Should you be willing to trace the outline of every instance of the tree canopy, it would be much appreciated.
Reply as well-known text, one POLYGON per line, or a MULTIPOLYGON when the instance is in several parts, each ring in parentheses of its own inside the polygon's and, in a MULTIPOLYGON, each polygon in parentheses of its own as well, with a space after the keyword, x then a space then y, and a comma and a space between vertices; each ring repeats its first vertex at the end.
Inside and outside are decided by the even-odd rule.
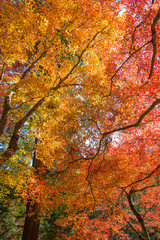
MULTIPOLYGON (((18 235, 13 231, 9 237, 13 239, 34 240, 38 239, 39 224, 41 219, 42 227, 46 224, 45 216, 53 220, 51 230, 53 239, 118 239, 142 239, 149 240, 158 237, 159 231, 159 198, 158 194, 159 182, 159 153, 160 87, 159 83, 160 75, 160 6, 159 1, 126 0, 116 1, 92 0, 88 1, 80 0, 48 0, 42 1, 36 0, 20 1, 3 0, 0 9, 1 19, 0 60, 0 94, 1 100, 0 111, 1 115, 0 126, 1 146, 0 165, 2 213, 18 223, 23 228, 18 235), (22 221, 18 219, 17 212, 21 212, 22 221), (22 198, 26 206, 26 215, 22 203, 22 198), (13 211, 11 206, 15 206, 18 211, 13 211), (18 203, 22 204, 18 209, 18 203)), ((8 220, 6 218, 0 228, 5 232, 5 226, 8 220)))

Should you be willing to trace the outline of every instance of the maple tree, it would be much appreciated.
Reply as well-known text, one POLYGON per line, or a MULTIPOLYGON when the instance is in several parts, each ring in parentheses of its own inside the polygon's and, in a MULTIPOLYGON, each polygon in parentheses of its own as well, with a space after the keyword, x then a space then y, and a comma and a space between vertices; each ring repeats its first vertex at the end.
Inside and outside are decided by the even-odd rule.
POLYGON ((22 239, 38 239, 38 233, 41 216, 49 209, 57 209, 61 206, 66 205, 65 215, 64 219, 57 219, 57 224, 64 226, 71 225, 75 233, 66 239, 112 239, 116 233, 121 238, 126 238, 125 228, 129 228, 141 239, 149 240, 152 233, 156 236, 159 223, 158 218, 158 204, 159 140, 159 106, 160 101, 159 90, 159 46, 160 34, 159 30, 160 8, 158 1, 133 1, 129 0, 115 1, 90 0, 68 1, 61 0, 51 1, 7 1, 3 0, 1 8, 1 46, 0 50, 1 64, 1 93, 2 103, 1 108, 0 133, 2 142, 0 159, 2 190, 1 194, 5 199, 10 187, 20 194, 27 203, 27 211, 22 239), (92 211, 97 214, 91 216, 92 211))

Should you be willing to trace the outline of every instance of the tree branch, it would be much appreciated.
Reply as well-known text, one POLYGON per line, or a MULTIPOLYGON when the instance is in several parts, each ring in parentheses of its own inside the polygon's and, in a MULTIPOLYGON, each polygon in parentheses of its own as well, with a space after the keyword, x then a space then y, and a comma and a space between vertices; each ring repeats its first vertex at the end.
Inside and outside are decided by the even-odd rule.
POLYGON ((3 80, 4 74, 4 69, 5 63, 3 63, 3 64, 0 76, 0 82, 4 81, 3 80))
POLYGON ((140 225, 144 235, 144 239, 146 240, 150 240, 150 236, 149 235, 146 227, 145 226, 144 220, 143 219, 140 214, 136 209, 132 201, 131 191, 129 192, 131 193, 127 193, 125 189, 122 190, 126 193, 124 194, 126 194, 129 205, 132 212, 137 219, 140 225))
POLYGON ((94 213, 96 204, 96 200, 95 196, 93 192, 93 188, 92 187, 91 182, 88 178, 87 180, 90 187, 91 194, 93 198, 93 215, 94 213))
MULTIPOLYGON (((138 120, 135 124, 128 125, 128 126, 116 129, 106 132, 105 131, 102 135, 101 133, 102 137, 100 140, 99 145, 97 151, 94 155, 93 157, 82 158, 74 160, 75 161, 70 162, 67 168, 59 172, 56 173, 59 174, 60 174, 69 169, 70 165, 71 164, 77 161, 84 160, 91 160, 88 170, 88 174, 87 175, 86 180, 89 178, 90 170, 92 164, 95 157, 98 156, 99 153, 101 148, 102 142, 105 138, 107 136, 112 133, 113 133, 124 130, 134 127, 138 127, 146 115, 154 109, 156 105, 157 106, 160 102, 160 99, 156 99, 158 100, 155 100, 149 108, 141 115, 140 116, 138 120)), ((142 180, 138 180, 137 182, 145 180, 147 178, 153 174, 151 173, 150 175, 146 177, 142 180)), ((125 187, 126 188, 131 185, 133 184, 131 184, 125 187)), ((155 169, 154 172, 156 171, 155 169)), ((158 170, 158 167, 157 168, 158 170)))
POLYGON ((99 31, 93 36, 84 49, 83 49, 78 57, 78 61, 77 62, 71 69, 68 73, 67 75, 62 78, 60 78, 59 82, 56 87, 53 87, 49 90, 57 90, 61 85, 73 72, 77 67, 81 61, 84 54, 90 46, 91 44, 99 34, 103 32, 108 26, 105 26, 104 28, 99 31))
POLYGON ((20 132, 22 128, 27 120, 38 108, 39 107, 44 103, 45 99, 46 98, 42 98, 35 104, 25 116, 15 124, 14 130, 7 149, 0 157, 1 161, 1 165, 7 162, 8 159, 12 157, 14 153, 18 150, 18 141, 20 136, 20 132))
POLYGON ((90 118, 86 118, 86 119, 83 120, 83 119, 80 121, 92 121, 94 124, 95 122, 95 124, 97 128, 97 129, 101 135, 102 135, 101 131, 98 125, 97 121, 93 120, 95 119, 90 118))
POLYGON ((160 187, 160 184, 155 184, 157 185, 149 185, 140 189, 137 189, 133 191, 134 193, 139 192, 145 190, 149 188, 156 187, 160 187))
POLYGON ((0 120, 0 136, 3 134, 4 130, 7 120, 8 114, 11 108, 10 107, 11 97, 12 93, 8 94, 10 95, 5 96, 3 108, 3 112, 0 120))
POLYGON ((152 40, 148 41, 148 42, 144 44, 139 48, 129 55, 129 56, 121 65, 115 72, 111 78, 110 79, 111 83, 110 92, 109 94, 104 96, 104 97, 111 96, 112 91, 113 79, 116 75, 121 69, 130 58, 139 51, 147 45, 153 41, 152 40))
POLYGON ((131 228, 139 237, 141 240, 145 240, 143 236, 134 228, 130 221, 128 221, 124 216, 124 218, 127 223, 131 228))
MULTIPOLYGON (((135 43, 135 35, 136 31, 139 27, 145 23, 151 12, 152 8, 152 6, 151 7, 144 19, 136 26, 133 32, 132 37, 132 43, 131 50, 133 48, 135 51, 134 41, 135 43)), ((154 1, 153 0, 152 4, 153 6, 154 1)))
POLYGON ((109 134, 114 133, 120 131, 130 129, 128 128, 138 127, 147 114, 148 114, 160 103, 160 99, 156 99, 148 109, 142 114, 140 116, 137 122, 133 124, 131 124, 127 126, 119 128, 106 132, 103 133, 102 136, 105 137, 109 134))
POLYGON ((152 37, 153 53, 151 63, 151 67, 149 75, 149 79, 152 77, 154 66, 156 56, 157 52, 156 39, 156 25, 160 18, 160 7, 159 10, 155 18, 154 19, 151 27, 152 37))
POLYGON ((130 184, 123 188, 124 189, 125 189, 135 184, 143 181, 147 179, 153 175, 160 167, 160 165, 158 165, 150 174, 145 177, 130 184))
MULTIPOLYGON (((11 101, 11 97, 14 93, 16 90, 17 86, 15 87, 14 87, 8 95, 7 94, 4 100, 3 111, 0 121, 0 137, 3 134, 5 126, 6 125, 9 112, 11 109, 10 105, 11 101)), ((27 75, 35 66, 42 58, 46 56, 46 51, 44 51, 30 66, 26 69, 21 77, 21 79, 27 78, 26 77, 27 75)))
POLYGON ((44 51, 30 66, 24 71, 21 77, 21 79, 25 79, 28 74, 36 65, 42 58, 46 56, 46 51, 44 51))

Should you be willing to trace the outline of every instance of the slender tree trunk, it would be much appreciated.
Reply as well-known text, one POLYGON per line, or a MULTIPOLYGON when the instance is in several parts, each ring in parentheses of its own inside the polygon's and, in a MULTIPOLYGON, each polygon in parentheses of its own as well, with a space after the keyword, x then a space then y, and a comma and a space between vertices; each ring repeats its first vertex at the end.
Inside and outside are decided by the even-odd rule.
POLYGON ((27 203, 26 216, 24 226, 23 234, 22 239, 23 240, 38 240, 39 227, 40 223, 40 208, 37 203, 32 204, 30 200, 29 199, 27 203), (31 212, 31 217, 30 215, 31 212))
MULTIPOLYGON (((27 203, 26 210, 26 214, 24 226, 22 240, 38 240, 38 238, 40 222, 41 215, 40 206, 38 203, 34 202, 32 202, 32 199, 29 199, 27 203)), ((35 169, 37 174, 39 174, 39 168, 41 168, 43 164, 42 163, 41 161, 36 158, 36 154, 37 144, 38 141, 36 137, 35 142, 35 146, 33 158, 32 165, 35 169)))

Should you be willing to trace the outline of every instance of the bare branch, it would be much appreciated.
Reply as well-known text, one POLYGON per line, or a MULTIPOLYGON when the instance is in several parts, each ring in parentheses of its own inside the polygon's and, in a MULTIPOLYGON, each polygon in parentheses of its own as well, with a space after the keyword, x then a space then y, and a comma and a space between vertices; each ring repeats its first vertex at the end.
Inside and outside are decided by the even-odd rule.
POLYGON ((3 63, 3 64, 0 76, 0 82, 4 81, 3 80, 4 74, 4 69, 5 63, 3 63))
POLYGON ((101 131, 98 125, 97 121, 93 120, 95 119, 90 118, 86 118, 86 119, 80 121, 91 121, 96 124, 97 129, 101 135, 102 135, 101 131))
POLYGON ((42 58, 46 56, 46 51, 45 51, 33 62, 32 63, 25 71, 24 70, 22 77, 21 75, 21 79, 25 79, 28 74, 36 65, 42 58))
POLYGON ((145 177, 134 182, 124 187, 124 189, 125 189, 135 184, 143 181, 147 179, 153 175, 160 167, 160 165, 158 165, 152 172, 145 177))
POLYGON ((39 107, 44 103, 45 99, 46 98, 42 98, 35 104, 25 116, 15 124, 14 130, 7 149, 0 157, 1 161, 1 165, 7 162, 8 159, 12 157, 14 153, 18 150, 18 141, 20 136, 20 132, 22 128, 27 120, 38 108, 39 107))
MULTIPOLYGON (((135 35, 136 31, 139 27, 145 23, 151 12, 152 8, 153 7, 151 7, 144 19, 136 26, 133 32, 132 37, 132 44, 131 49, 132 47, 135 51, 134 41, 135 43, 135 35)), ((153 1, 152 4, 153 6, 153 1)))
POLYGON ((88 178, 87 180, 90 187, 91 192, 93 199, 94 204, 93 205, 93 214, 95 210, 96 200, 96 199, 94 195, 93 190, 91 183, 91 182, 88 178))
POLYGON ((153 21, 151 28, 152 33, 152 37, 153 53, 151 63, 151 67, 149 75, 149 79, 152 77, 154 66, 156 56, 157 52, 156 39, 156 25, 160 18, 160 7, 159 10, 156 16, 153 21))
POLYGON ((137 219, 140 225, 144 235, 144 239, 146 240, 150 240, 150 237, 148 233, 147 229, 145 225, 144 220, 141 216, 140 214, 136 209, 132 201, 132 197, 130 193, 126 193, 128 192, 124 189, 123 190, 125 193, 126 194, 129 205, 132 212, 137 219))
POLYGON ((10 110, 10 107, 11 95, 6 95, 8 96, 5 96, 3 108, 3 112, 0 120, 0 136, 3 134, 4 130, 7 120, 8 114, 10 110))
POLYGON ((154 187, 160 187, 160 184, 155 184, 157 185, 149 185, 140 189, 135 189, 137 190, 134 189, 133 193, 134 193, 146 190, 146 189, 154 187))
POLYGON ((88 173, 86 177, 86 180, 88 180, 90 175, 90 170, 93 162, 96 156, 98 156, 99 152, 100 152, 101 146, 103 140, 103 136, 100 140, 98 148, 96 154, 92 157, 88 158, 91 160, 88 168, 88 173))
POLYGON ((123 127, 119 128, 106 132, 105 132, 102 134, 103 136, 104 137, 108 135, 109 134, 114 133, 120 131, 130 129, 128 128, 138 127, 147 114, 148 114, 160 103, 160 99, 156 99, 148 109, 142 114, 140 116, 137 122, 133 124, 123 127))
POLYGON ((88 169, 88 173, 86 177, 87 182, 88 181, 90 173, 91 166, 93 162, 93 160, 94 160, 97 155, 98 157, 98 155, 100 151, 102 142, 104 138, 102 137, 100 140, 99 145, 97 151, 94 155, 95 156, 89 157, 83 157, 73 160, 67 164, 69 165, 64 169, 60 171, 56 171, 53 175, 58 175, 63 173, 69 169, 71 164, 74 164, 75 162, 82 161, 90 161, 90 163, 88 169))
POLYGON ((118 68, 110 79, 111 83, 110 89, 110 93, 109 94, 104 96, 104 97, 111 96, 112 93, 113 79, 116 75, 121 69, 130 58, 139 51, 147 45, 153 41, 151 40, 149 41, 148 42, 144 44, 132 53, 131 53, 127 59, 123 62, 119 68, 118 68))
MULTIPOLYGON (((160 8, 156 16, 153 21, 151 28, 152 34, 152 39, 143 45, 132 53, 130 55, 121 65, 116 71, 113 75, 110 80, 111 81, 110 92, 109 94, 104 96, 104 97, 111 96, 112 93, 113 79, 119 71, 131 57, 143 48, 150 43, 154 44, 153 45, 153 54, 151 63, 151 67, 149 76, 149 80, 152 77, 154 65, 156 55, 157 51, 156 42, 156 25, 158 21, 160 18, 160 8)), ((137 28, 144 22, 142 22, 135 28, 134 32, 135 34, 136 28, 137 28)), ((132 40, 133 42, 134 40, 134 35, 133 33, 132 40)), ((153 2, 152 3, 153 5, 153 2)), ((148 15, 147 16, 148 18, 148 15)))
POLYGON ((124 218, 127 223, 131 228, 139 237, 141 240, 145 240, 143 236, 137 231, 131 223, 132 222, 128 221, 124 216, 124 218))
POLYGON ((96 169, 95 174, 97 174, 101 167, 103 162, 104 162, 105 158, 105 154, 106 146, 104 146, 103 155, 102 159, 97 170, 96 169))
POLYGON ((32 98, 32 99, 21 103, 21 104, 16 107, 10 107, 10 109, 11 111, 19 108, 23 105, 30 102, 34 100, 34 98, 32 98))
MULTIPOLYGON (((16 90, 17 86, 15 86, 8 95, 7 94, 4 100, 3 111, 0 121, 0 137, 3 134, 5 126, 7 122, 8 115, 11 109, 10 105, 11 103, 11 97, 14 93, 16 90)), ((27 75, 41 59, 46 56, 46 51, 45 51, 29 66, 30 67, 26 69, 21 77, 21 79, 27 78, 26 77, 27 75)))
POLYGON ((77 67, 81 61, 84 54, 88 49, 93 41, 94 41, 97 36, 105 30, 108 26, 106 26, 101 30, 99 31, 93 36, 84 49, 83 49, 78 57, 78 61, 77 62, 71 69, 65 77, 61 78, 60 78, 59 82, 56 87, 53 87, 49 90, 57 90, 63 82, 67 79, 68 79, 68 78, 73 72, 77 67))
MULTIPOLYGON (((138 127, 142 121, 145 116, 151 111, 155 108, 155 106, 159 104, 160 103, 160 99, 156 99, 158 100, 155 100, 149 108, 139 117, 138 121, 134 124, 129 125, 125 127, 120 128, 109 131, 102 134, 102 138, 100 139, 99 144, 97 151, 94 155, 95 156, 85 158, 81 158, 71 161, 65 169, 61 171, 54 173, 57 174, 61 174, 67 170, 68 170, 71 164, 77 162, 81 160, 89 160, 91 161, 88 169, 88 173, 86 179, 87 180, 89 178, 91 166, 96 156, 98 156, 99 153, 101 149, 102 142, 106 137, 107 136, 112 133, 128 129, 134 127, 138 127)), ((138 180, 137 182, 142 181, 147 178, 150 176, 148 176, 142 180, 138 180)), ((135 183, 133 183, 125 187, 126 188, 131 185, 135 183)), ((156 171, 155 169, 154 173, 156 171)), ((150 177, 152 175, 151 173, 150 177)), ((157 168, 158 170, 158 167, 157 168)))

